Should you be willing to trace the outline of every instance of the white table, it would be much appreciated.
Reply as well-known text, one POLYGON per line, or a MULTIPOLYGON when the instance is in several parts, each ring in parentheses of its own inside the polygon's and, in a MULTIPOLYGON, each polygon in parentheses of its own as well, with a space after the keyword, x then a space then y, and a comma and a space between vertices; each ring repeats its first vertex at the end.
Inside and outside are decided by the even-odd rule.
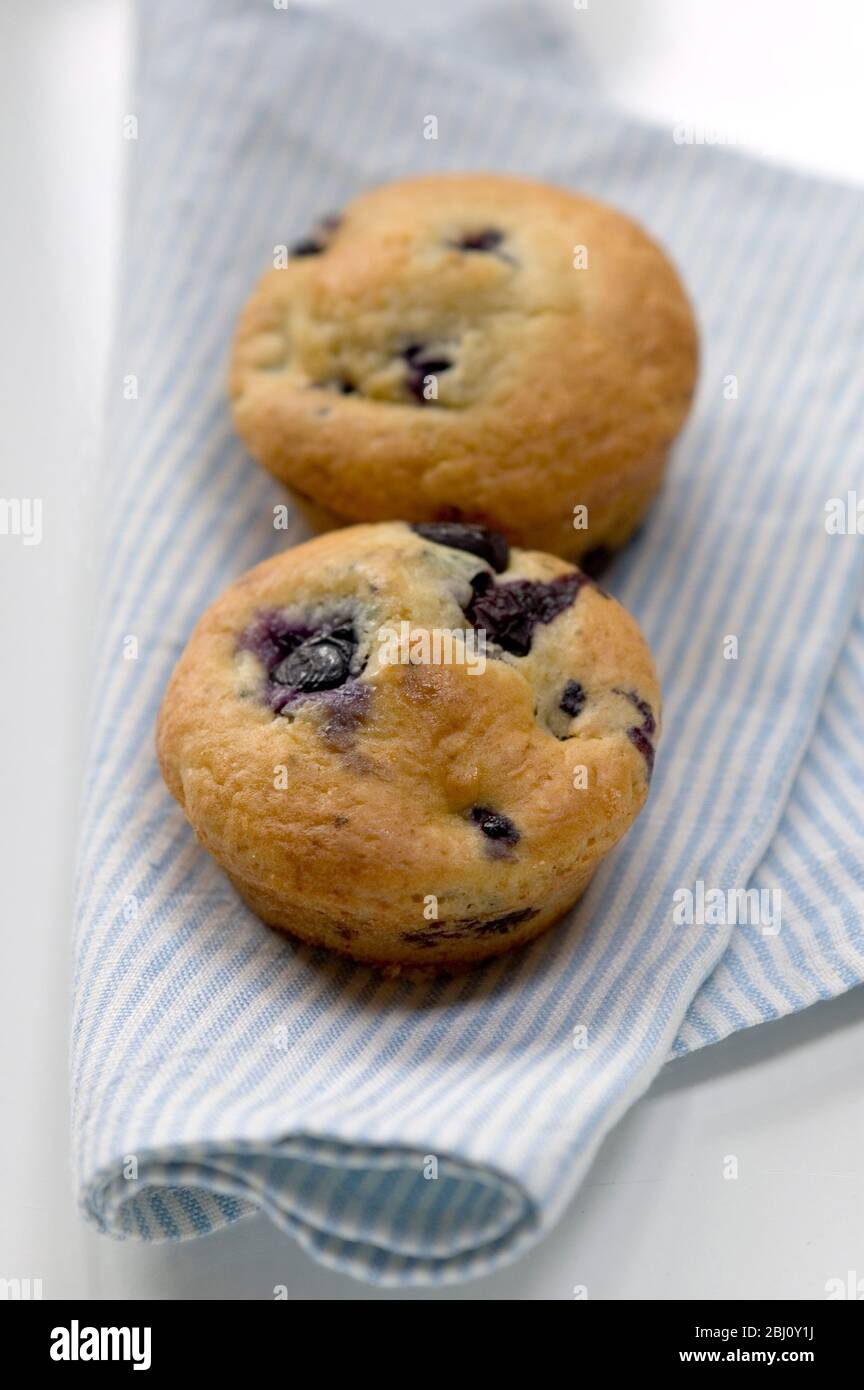
MULTIPOLYGON (((128 110, 130 12, 123 0, 4 0, 0 21, 0 183, 4 193, 2 374, 4 435, 1 495, 44 498, 44 540, 38 547, 0 535, 3 764, 3 967, 0 977, 2 1176, 0 1183, 0 1277, 42 1278, 45 1297, 266 1298, 282 1283, 295 1298, 569 1299, 574 1285, 587 1284, 590 1298, 823 1298, 827 1279, 864 1275, 864 1121, 860 1099, 860 1059, 864 1053, 864 990, 672 1064, 606 1143, 571 1210, 551 1237, 509 1271, 441 1294, 379 1292, 321 1270, 262 1219, 178 1248, 116 1245, 83 1228, 74 1206, 67 1157, 65 1045, 68 1013, 70 887, 85 729, 91 555, 100 517, 89 482, 97 452, 114 276, 120 237, 119 202, 123 163, 122 117, 128 110), (739 1159, 739 1180, 723 1179, 723 1161, 731 1153, 739 1159)), ((617 0, 591 0, 573 16, 601 89, 616 103, 666 125, 683 122, 739 139, 785 162, 864 184, 860 81, 864 10, 852 0, 617 0)))

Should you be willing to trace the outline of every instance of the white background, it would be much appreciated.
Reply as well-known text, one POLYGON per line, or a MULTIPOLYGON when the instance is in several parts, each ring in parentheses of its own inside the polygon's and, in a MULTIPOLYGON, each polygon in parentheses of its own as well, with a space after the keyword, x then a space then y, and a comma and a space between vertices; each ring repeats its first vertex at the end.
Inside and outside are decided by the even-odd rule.
MULTIPOLYGON (((66 1069, 72 872, 83 751, 92 543, 99 508, 91 484, 98 439, 114 279, 121 239, 122 117, 130 110, 131 8, 124 0, 3 0, 0 9, 0 181, 4 210, 0 264, 0 380, 3 440, 0 495, 44 498, 45 536, 41 546, 23 547, 19 537, 0 536, 0 620, 2 752, 0 1043, 0 1277, 42 1278, 45 1297, 268 1298, 283 1283, 292 1298, 385 1298, 570 1299, 574 1285, 587 1285, 590 1298, 824 1298, 826 1280, 864 1274, 864 1137, 860 1085, 864 1038, 864 991, 746 1034, 670 1066, 604 1145, 576 1201, 554 1234, 510 1271, 439 1295, 383 1293, 321 1270, 262 1219, 178 1248, 116 1245, 83 1228, 76 1212, 68 1166, 66 1069), (739 1180, 723 1180, 723 1161, 731 1153, 739 1160, 739 1180)), ((545 0, 546 9, 567 10, 604 95, 632 112, 665 123, 698 122, 743 136, 754 149, 790 164, 864 184, 864 123, 861 109, 864 6, 849 0, 594 0, 576 14, 568 0, 545 0)))

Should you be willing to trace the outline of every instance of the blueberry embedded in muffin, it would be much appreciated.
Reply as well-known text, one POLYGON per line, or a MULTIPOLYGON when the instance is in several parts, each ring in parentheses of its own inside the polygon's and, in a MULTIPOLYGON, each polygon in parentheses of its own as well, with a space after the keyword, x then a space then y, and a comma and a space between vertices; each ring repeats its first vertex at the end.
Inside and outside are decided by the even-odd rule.
POLYGON ((495 584, 482 575, 465 612, 474 626, 485 630, 490 639, 514 655, 523 656, 529 653, 536 626, 550 622, 573 603, 588 578, 577 570, 547 582, 519 580, 495 584))
POLYGON ((283 266, 267 273, 253 293, 239 321, 232 357, 230 388, 235 426, 256 460, 303 498, 312 499, 316 526, 400 515, 415 522, 433 522, 448 514, 485 521, 515 545, 597 562, 623 545, 639 523, 661 483, 669 450, 690 409, 697 367, 697 332, 685 290, 663 251, 632 221, 618 211, 564 189, 502 174, 441 174, 401 181, 366 193, 349 204, 335 227, 315 228, 283 266), (574 505, 587 508, 587 528, 572 527, 574 505), (574 268, 573 245, 588 249, 588 266, 574 268), (326 388, 334 399, 323 407, 310 386, 326 388))
POLYGON ((485 806, 472 806, 469 813, 469 819, 491 843, 486 851, 494 856, 499 856, 518 844, 520 838, 518 830, 510 818, 502 813, 485 806))
POLYGON ((309 692, 328 689, 344 684, 349 675, 352 643, 331 635, 312 636, 284 658, 272 673, 271 679, 283 687, 303 692, 309 692))
POLYGON ((412 529, 425 539, 441 545, 471 553, 486 561, 494 571, 499 573, 506 569, 509 562, 509 546, 505 537, 499 533, 479 525, 459 522, 439 521, 415 524, 412 529))
POLYGON ((644 757, 647 766, 649 778, 653 772, 655 752, 653 740, 657 727, 656 720, 650 704, 633 690, 615 690, 614 693, 621 695, 630 701, 642 717, 639 725, 630 725, 627 730, 628 736, 644 757))
POLYGON ((352 527, 286 551, 237 580, 203 616, 174 672, 160 712, 157 746, 165 779, 198 834, 252 910, 272 927, 390 969, 464 966, 525 943, 559 918, 583 891, 595 867, 635 817, 647 796, 649 765, 641 740, 656 741, 659 694, 651 660, 632 618, 562 560, 514 548, 475 524, 386 524, 352 527), (410 633, 447 630, 455 638, 448 659, 384 659, 384 635, 406 623, 410 633), (489 622, 485 665, 472 671, 463 658, 479 619, 489 622))
POLYGON ((291 245, 289 249, 289 255, 294 258, 298 258, 323 254, 327 250, 342 221, 340 214, 328 214, 320 218, 312 232, 291 245))
POLYGON ((571 718, 575 718, 581 713, 585 706, 587 698, 584 688, 580 682, 573 680, 568 680, 562 692, 559 704, 559 708, 571 718))
POLYGON ((484 939, 498 935, 507 935, 516 927, 537 915, 538 909, 529 906, 493 919, 469 918, 443 924, 432 923, 422 929, 402 933, 402 940, 428 953, 447 942, 484 939))
POLYGON ((406 375, 405 380, 406 388, 419 405, 427 404, 438 396, 427 395, 432 378, 436 381, 440 374, 451 369, 453 365, 452 359, 419 344, 412 344, 403 350, 402 354, 406 362, 406 375))
POLYGON ((358 646, 352 620, 339 613, 313 622, 294 621, 284 613, 271 610, 258 613, 238 638, 238 650, 252 653, 259 659, 266 678, 264 685, 267 700, 274 712, 285 712, 298 697, 336 688, 359 675, 362 666, 358 662, 358 646))
POLYGON ((463 233, 454 243, 457 249, 468 252, 478 252, 489 253, 499 250, 504 241, 504 233, 496 228, 485 228, 485 229, 463 233))

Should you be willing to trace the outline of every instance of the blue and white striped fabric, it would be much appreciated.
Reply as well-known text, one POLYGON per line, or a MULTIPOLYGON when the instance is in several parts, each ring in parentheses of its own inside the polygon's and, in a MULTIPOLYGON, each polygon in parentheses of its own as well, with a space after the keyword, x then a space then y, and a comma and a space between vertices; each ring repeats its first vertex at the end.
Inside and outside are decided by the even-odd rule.
POLYGON ((723 151, 684 145, 593 107, 554 77, 452 65, 440 52, 393 48, 333 17, 244 0, 152 0, 143 7, 125 273, 104 468, 105 583, 97 649, 93 747, 83 824, 72 1060, 77 1177, 85 1213, 110 1234, 148 1240, 193 1236, 262 1209, 322 1262, 383 1284, 436 1283, 478 1275, 511 1258, 547 1231, 574 1193, 603 1137, 670 1057, 843 991, 863 980, 864 542, 825 532, 825 501, 864 487, 860 426, 864 261, 861 193, 794 176, 723 151), (665 693, 665 730, 648 808, 567 921, 520 955, 451 981, 412 986, 296 945, 259 925, 201 850, 161 783, 153 751, 153 721, 168 674, 199 612, 237 574, 285 542, 271 525, 278 488, 249 463, 231 432, 223 391, 226 348, 239 304, 273 251, 362 187, 410 171, 467 167, 518 170, 593 192, 631 211, 670 247, 695 295, 706 347, 700 393, 666 490, 639 543, 618 563, 611 585, 640 620, 657 657, 665 693), (701 881, 709 888, 782 891, 782 929, 674 924, 672 895, 701 881), (438 141, 423 139, 424 116, 438 116, 438 141), (727 636, 738 637, 738 660, 723 659, 727 636))

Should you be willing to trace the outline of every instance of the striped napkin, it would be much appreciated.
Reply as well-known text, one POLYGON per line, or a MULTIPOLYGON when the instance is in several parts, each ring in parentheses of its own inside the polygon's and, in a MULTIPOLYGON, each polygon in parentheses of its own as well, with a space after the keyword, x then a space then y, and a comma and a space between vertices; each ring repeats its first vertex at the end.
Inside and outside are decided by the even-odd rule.
POLYGON ((517 67, 450 56, 440 33, 424 45, 385 41, 332 15, 241 0, 150 0, 141 13, 124 278, 102 480, 104 555, 90 758, 82 836, 72 1058, 76 1175, 85 1214, 110 1235, 148 1240, 195 1236, 262 1209, 323 1263, 384 1284, 439 1283, 478 1275, 512 1259, 552 1226, 575 1191, 605 1134, 670 1057, 841 992, 864 979, 862 904, 864 750, 864 541, 826 526, 826 504, 864 489, 859 414, 864 258, 860 193, 794 175, 620 119, 569 90, 560 73, 538 81, 539 50, 517 67), (520 171, 594 193, 632 212, 670 248, 694 294, 706 345, 700 393, 663 496, 638 542, 616 563, 610 586, 639 619, 656 655, 665 693, 665 726, 649 806, 567 921, 523 952, 460 978, 421 985, 397 982, 272 934, 245 909, 163 788, 152 749, 155 712, 170 671, 201 609, 240 572, 287 542, 271 523, 280 490, 246 459, 230 428, 223 388, 227 344, 239 304, 273 251, 361 188, 403 173, 469 167, 520 171), (438 140, 423 138, 428 114, 438 116, 438 140))

